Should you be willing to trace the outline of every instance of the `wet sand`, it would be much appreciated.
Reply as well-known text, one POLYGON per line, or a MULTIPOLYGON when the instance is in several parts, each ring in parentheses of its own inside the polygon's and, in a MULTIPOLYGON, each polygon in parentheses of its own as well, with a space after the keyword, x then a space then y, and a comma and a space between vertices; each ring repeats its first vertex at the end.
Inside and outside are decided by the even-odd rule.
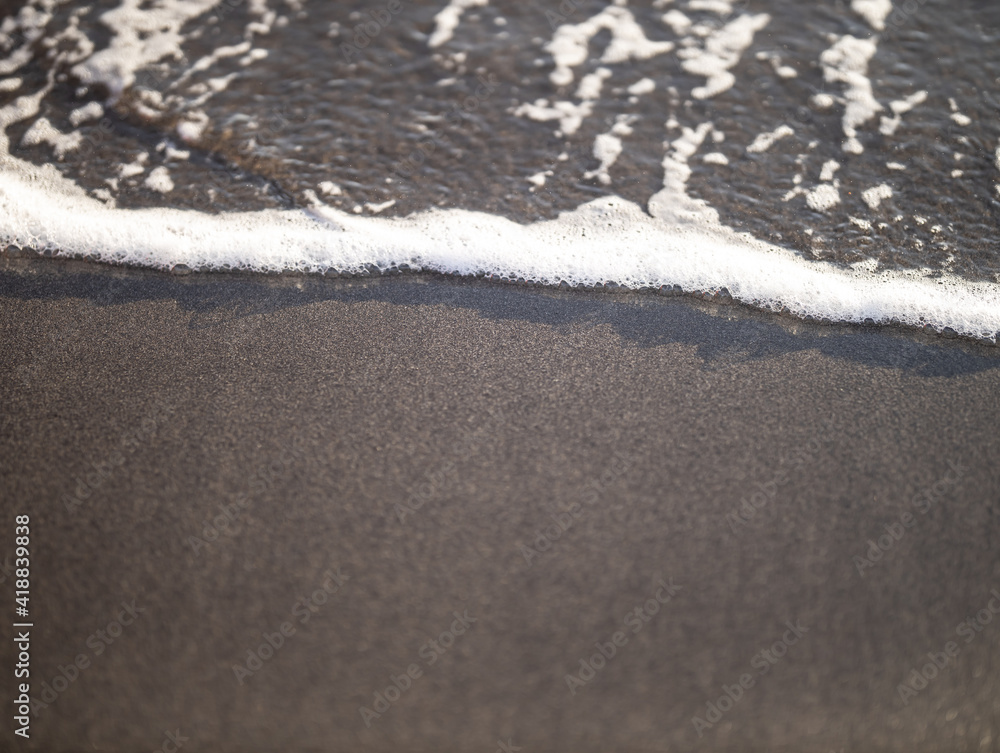
MULTIPOLYGON (((0 489, 6 554, 13 563, 13 515, 31 515, 32 698, 50 700, 32 720, 29 743, 11 734, 13 620, 3 619, 3 749, 48 751, 171 750, 178 735, 184 751, 497 751, 651 751, 992 751, 1000 738, 1000 617, 990 612, 991 590, 1000 588, 1000 349, 910 331, 803 323, 727 305, 638 293, 553 291, 426 276, 349 280, 231 275, 173 276, 70 262, 1 258, 0 263, 0 489), (934 676, 908 693, 899 689, 916 668, 934 676), (940 672, 924 665, 956 646, 940 672)), ((3 593, 10 606, 14 577, 4 574, 3 593)))

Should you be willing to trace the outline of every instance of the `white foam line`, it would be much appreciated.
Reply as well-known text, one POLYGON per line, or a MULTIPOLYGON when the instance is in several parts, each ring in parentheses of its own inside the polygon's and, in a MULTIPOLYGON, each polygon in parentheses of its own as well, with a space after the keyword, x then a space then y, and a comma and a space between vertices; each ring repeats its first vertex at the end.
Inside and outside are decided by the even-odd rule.
POLYGON ((484 6, 488 4, 488 0, 450 0, 449 4, 435 16, 436 27, 428 43, 429 47, 434 48, 441 46, 451 40, 463 14, 467 9, 477 6, 484 6))
POLYGON ((72 256, 88 256, 103 261, 168 268, 181 264, 200 269, 243 268, 274 272, 289 270, 314 272, 332 269, 360 273, 371 262, 382 267, 404 263, 427 270, 468 275, 489 272, 521 277, 548 284, 614 282, 633 287, 667 285, 705 291, 727 287, 736 299, 758 306, 843 321, 894 320, 918 326, 925 321, 979 338, 993 338, 1000 329, 1000 285, 886 272, 876 277, 818 262, 808 262, 790 252, 722 228, 683 226, 649 217, 638 205, 618 198, 601 198, 552 220, 525 226, 497 216, 463 210, 431 211, 400 219, 363 218, 326 208, 318 210, 341 233, 297 210, 213 215, 181 210, 113 210, 77 191, 45 191, 12 171, 0 173, 0 205, 7 220, 3 241, 72 256))

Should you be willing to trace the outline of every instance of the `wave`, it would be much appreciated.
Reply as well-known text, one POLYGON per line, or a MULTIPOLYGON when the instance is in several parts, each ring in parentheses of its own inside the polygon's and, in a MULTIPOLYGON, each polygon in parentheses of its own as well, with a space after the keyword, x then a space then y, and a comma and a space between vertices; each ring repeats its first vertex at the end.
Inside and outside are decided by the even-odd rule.
MULTIPOLYGON (((948 271, 881 269, 869 259, 851 265, 807 259, 802 254, 725 226, 713 205, 690 195, 691 161, 700 150, 704 163, 725 164, 726 156, 704 149, 720 135, 710 119, 687 126, 667 122, 675 137, 663 145, 663 185, 643 205, 617 196, 603 196, 547 219, 524 225, 497 214, 465 209, 429 209, 398 217, 372 216, 392 205, 392 201, 344 211, 307 190, 298 208, 215 213, 168 207, 119 209, 105 192, 85 189, 51 164, 37 165, 16 156, 7 136, 11 126, 35 118, 20 146, 46 144, 56 153, 72 153, 82 139, 77 131, 62 132, 38 113, 57 83, 57 72, 69 70, 82 85, 103 87, 108 108, 134 88, 140 72, 168 56, 182 57, 185 23, 230 6, 211 0, 163 0, 154 6, 128 0, 99 18, 112 32, 107 47, 96 52, 75 11, 69 15, 43 87, 0 106, 0 240, 57 255, 168 269, 282 271, 357 274, 401 268, 465 275, 492 275, 552 285, 593 286, 613 283, 627 288, 678 288, 690 292, 727 292, 735 299, 754 306, 834 321, 896 322, 994 340, 1000 332, 1000 284, 970 280, 948 271)), ((724 0, 688 0, 685 9, 660 0, 663 24, 679 34, 678 42, 649 38, 623 0, 618 0, 574 24, 569 17, 578 7, 568 0, 561 5, 545 50, 552 58, 551 83, 561 91, 573 86, 598 37, 608 40, 595 70, 579 77, 574 97, 521 103, 511 110, 515 118, 558 124, 560 138, 571 137, 590 118, 615 65, 676 53, 684 72, 705 80, 690 90, 694 101, 718 98, 737 85, 733 71, 772 16, 747 12, 724 0), (695 30, 694 12, 718 14, 721 22, 695 30)), ((836 36, 818 58, 826 81, 842 88, 842 154, 859 155, 865 148, 858 134, 884 110, 866 73, 893 7, 888 0, 854 0, 851 7, 873 30, 871 37, 836 36)), ((241 43, 215 46, 175 76, 166 96, 139 98, 131 106, 163 109, 171 97, 178 141, 197 146, 207 126, 205 103, 228 84, 224 77, 183 97, 180 85, 230 57, 249 68, 265 58, 253 40, 285 22, 264 0, 253 0, 241 43)), ((0 67, 9 77, 32 60, 31 53, 63 4, 50 1, 27 4, 3 34, 21 34, 0 67)), ((621 113, 610 129, 594 137, 593 156, 600 163, 584 177, 608 186, 635 118, 621 113)), ((804 195, 809 208, 824 212, 840 203, 839 161, 828 160, 811 188, 797 181, 790 195, 804 195)), ((487 0, 453 0, 435 13, 429 47, 447 47, 466 15, 487 5, 487 0)), ((766 152, 795 131, 783 124, 756 135, 746 149, 748 155, 766 152)), ((881 131, 898 129, 901 117, 927 98, 919 92, 891 103, 881 131)), ((144 185, 167 196, 173 185, 167 167, 151 169, 144 185)), ((403 8, 397 1, 354 28, 381 27, 403 8)), ((885 182, 862 192, 872 210, 894 195, 885 182)), ((627 88, 635 101, 657 88, 648 77, 627 88)), ((99 116, 102 108, 91 103, 73 112, 81 123, 99 116)), ((115 165, 118 176, 146 169, 142 160, 115 165)), ((796 70, 769 56, 777 76, 792 78, 796 70)), ((546 184, 544 170, 527 179, 536 189, 546 184)), ((340 186, 326 181, 323 195, 337 195, 340 186)), ((343 45, 357 42, 356 33, 343 32, 343 45)), ((21 80, 3 90, 21 92, 21 80)))

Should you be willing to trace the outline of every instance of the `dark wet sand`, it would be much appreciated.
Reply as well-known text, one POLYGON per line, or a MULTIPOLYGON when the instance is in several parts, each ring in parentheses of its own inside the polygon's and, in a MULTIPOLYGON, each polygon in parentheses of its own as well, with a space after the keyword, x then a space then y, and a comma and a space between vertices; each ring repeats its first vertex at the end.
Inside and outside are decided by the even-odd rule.
POLYGON ((901 330, 822 326, 686 299, 637 294, 555 292, 418 276, 353 281, 228 275, 178 277, 73 263, 4 259, 0 261, 0 452, 3 553, 13 557, 13 515, 31 515, 32 697, 81 654, 87 665, 32 722, 30 745, 11 734, 13 577, 4 577, 2 749, 46 751, 172 751, 166 732, 184 737, 182 751, 496 751, 500 745, 535 751, 982 751, 1000 746, 1000 617, 989 614, 990 589, 1000 588, 1000 350, 901 330), (897 686, 951 641, 959 654, 904 706, 897 686), (564 679, 618 631, 629 639, 573 696, 564 679), (853 559, 906 512, 914 523, 862 577, 853 559), (368 729, 359 712, 413 663, 420 674, 368 729), (701 738, 692 721, 744 675, 755 681, 701 738), (232 667, 263 643, 262 631, 282 646, 240 685, 232 667), (658 593, 660 579, 681 589, 645 623, 624 617, 658 593), (439 654, 426 643, 456 626, 454 612, 476 620, 439 654), (730 517, 757 490, 760 509, 733 533, 730 517), (548 526, 555 543, 527 562, 521 549, 548 526), (985 608, 990 621, 966 643, 958 624, 985 608), (757 653, 785 638, 794 642, 775 664, 757 653), (132 600, 141 612, 120 630, 108 626, 132 600), (420 506, 399 519, 407 499, 420 506), (573 525, 553 530, 551 515, 573 525))

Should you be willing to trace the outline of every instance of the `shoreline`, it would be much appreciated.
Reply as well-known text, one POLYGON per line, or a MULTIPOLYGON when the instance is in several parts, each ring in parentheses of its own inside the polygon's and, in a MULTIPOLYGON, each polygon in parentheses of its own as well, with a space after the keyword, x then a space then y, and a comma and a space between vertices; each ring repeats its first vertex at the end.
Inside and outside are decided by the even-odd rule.
POLYGON ((369 274, 302 272, 298 271, 260 272, 241 269, 193 270, 188 268, 167 270, 91 259, 48 255, 28 250, 13 251, 9 248, 0 251, 0 271, 45 273, 63 270, 72 273, 111 274, 143 274, 200 284, 229 279, 266 284, 295 284, 295 280, 350 284, 402 279, 417 282, 443 282, 466 283, 554 294, 611 296, 615 300, 629 302, 635 299, 678 299, 698 309, 713 313, 731 311, 737 317, 763 316, 779 323, 800 324, 816 327, 883 331, 888 334, 908 336, 928 345, 938 341, 956 341, 989 349, 1000 346, 1000 331, 993 340, 959 333, 949 327, 937 329, 931 325, 913 326, 897 320, 878 322, 871 319, 861 322, 801 316, 784 309, 776 310, 755 305, 733 298, 725 287, 720 292, 685 291, 676 285, 659 287, 629 288, 612 283, 604 285, 551 285, 485 273, 473 275, 443 273, 434 271, 402 269, 378 270, 375 266, 369 274))

